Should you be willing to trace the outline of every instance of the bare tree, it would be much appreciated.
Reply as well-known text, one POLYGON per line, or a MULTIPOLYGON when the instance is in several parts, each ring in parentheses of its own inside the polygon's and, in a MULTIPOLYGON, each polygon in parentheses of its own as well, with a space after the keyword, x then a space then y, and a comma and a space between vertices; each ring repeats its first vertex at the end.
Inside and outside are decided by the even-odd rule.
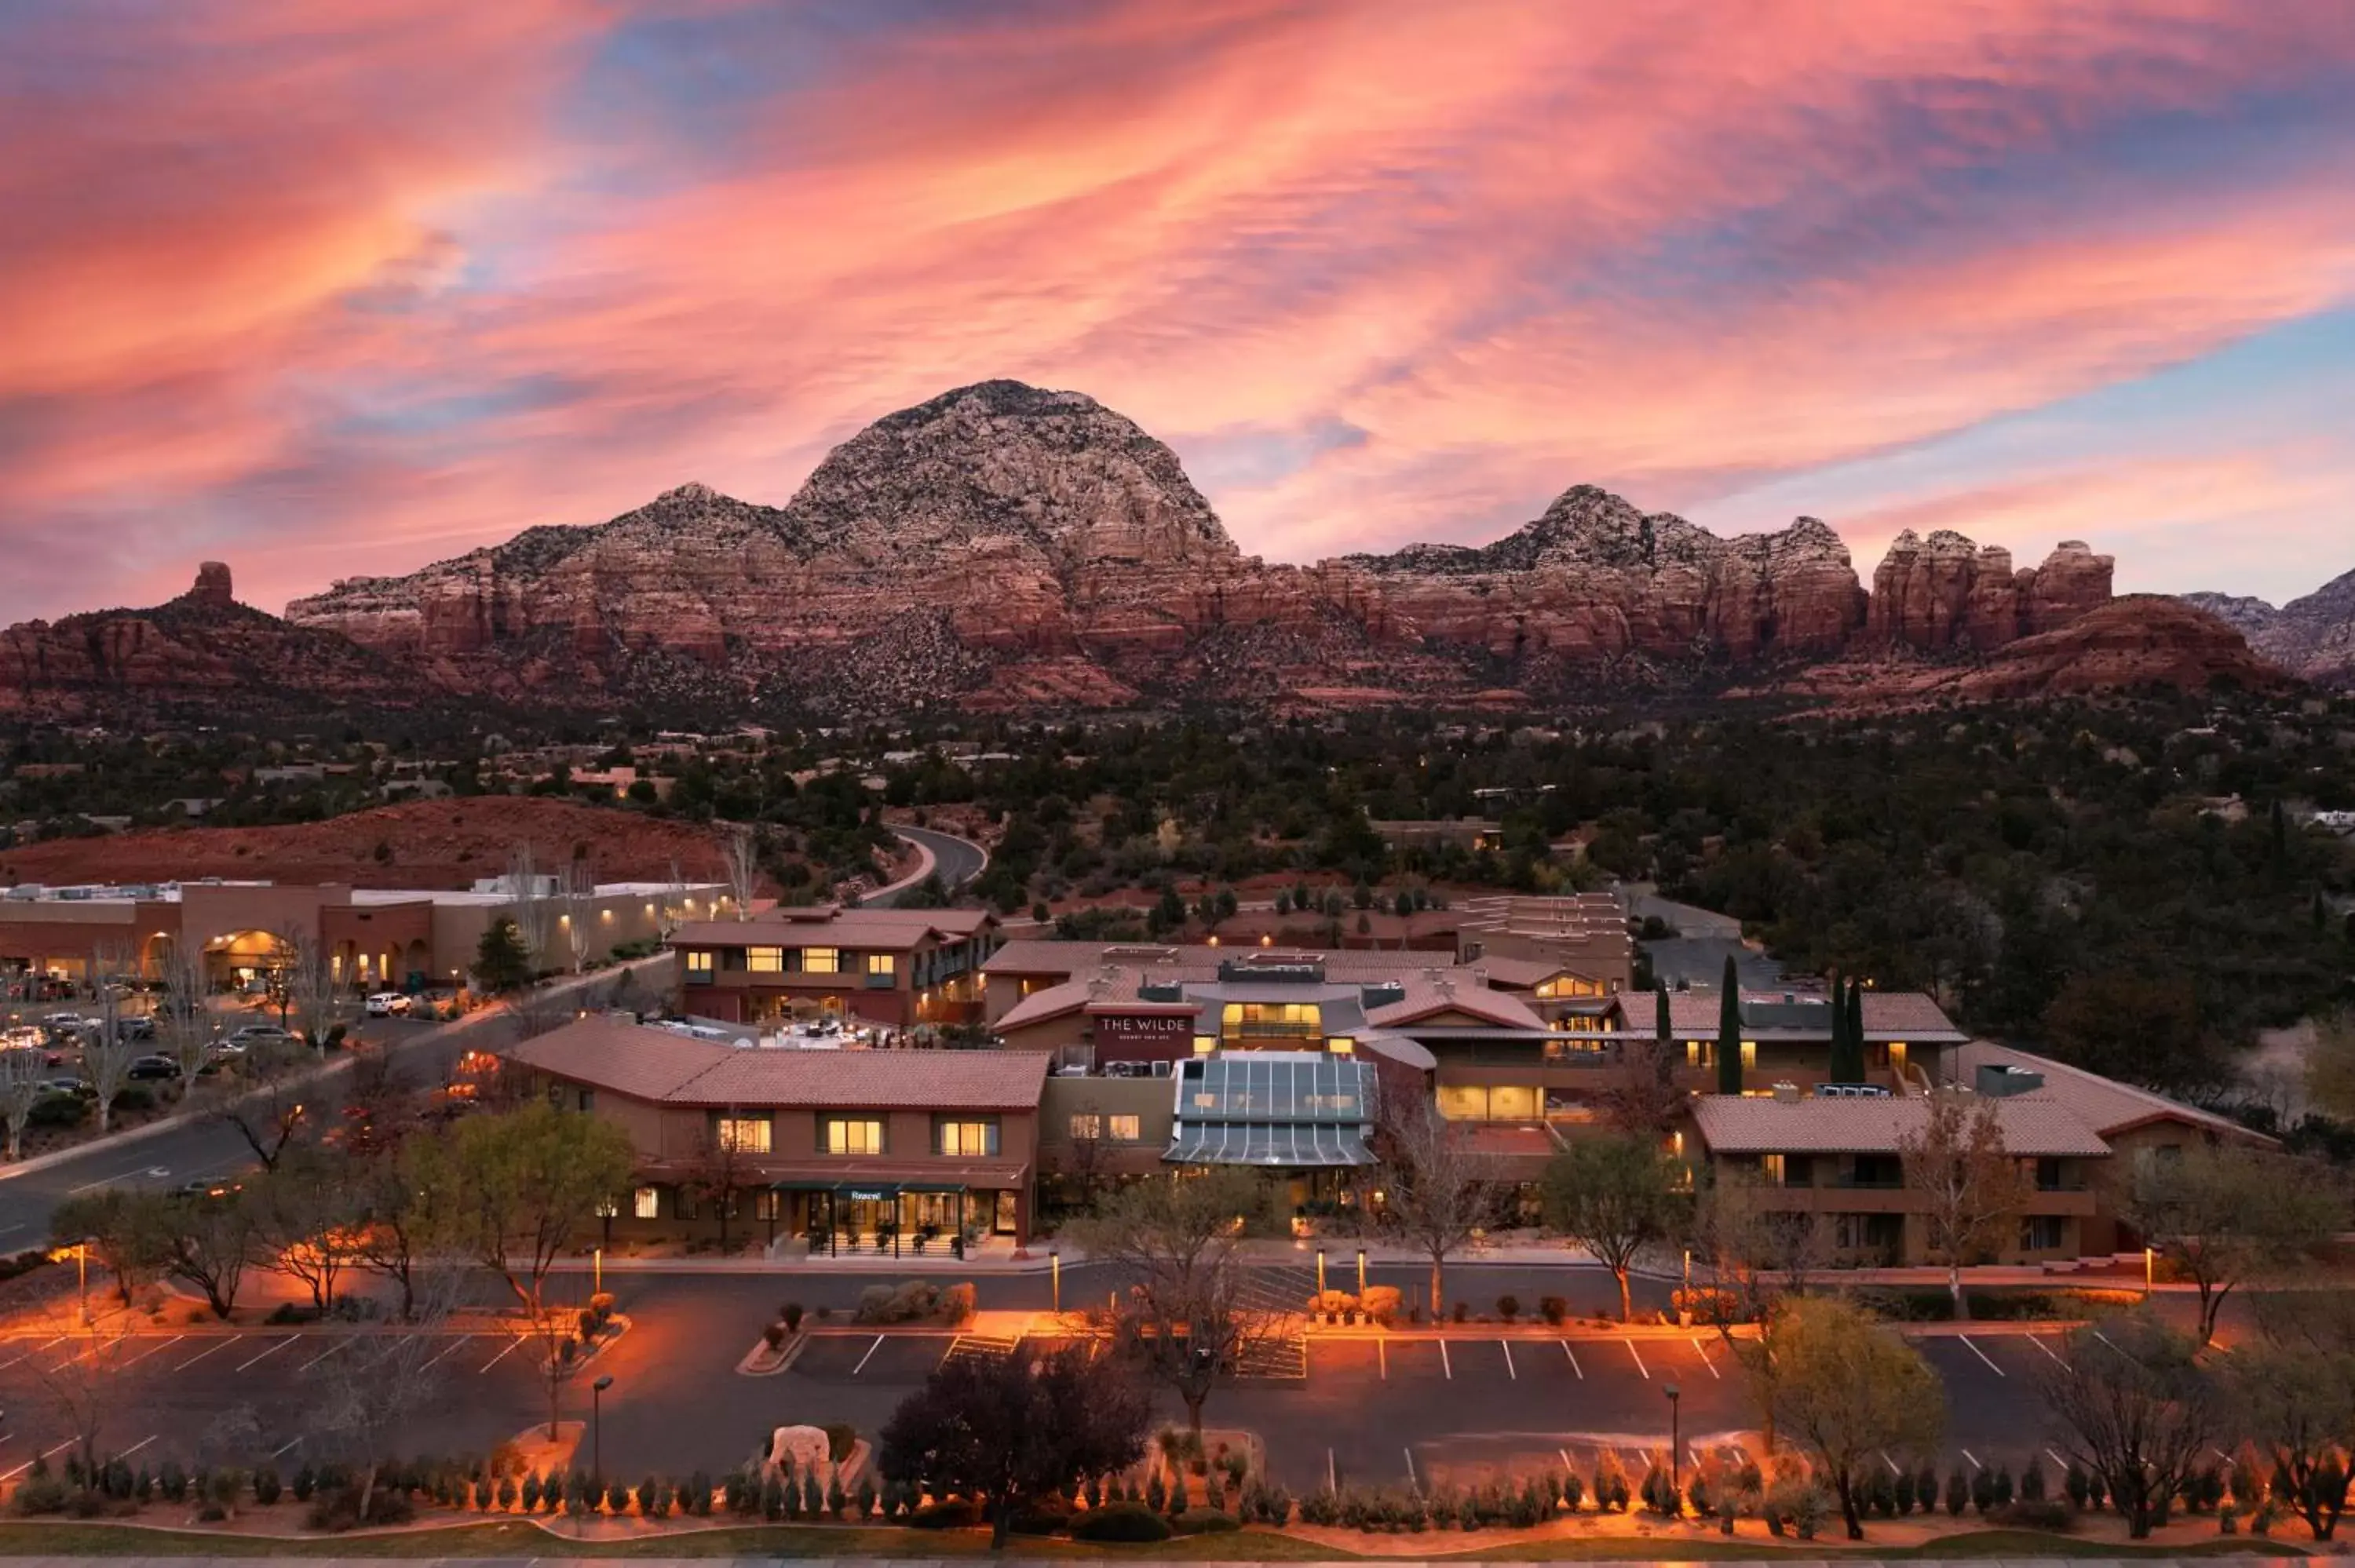
POLYGON ((241 1193, 229 1192, 218 1198, 200 1196, 191 1200, 159 1200, 170 1205, 168 1216, 162 1227, 166 1249, 162 1272, 197 1287, 217 1317, 226 1320, 233 1308, 245 1268, 253 1261, 255 1233, 252 1213, 241 1193))
POLYGON ((125 982, 135 970, 127 949, 116 945, 101 945, 93 949, 89 966, 94 998, 95 1032, 84 1031, 81 1057, 84 1076, 95 1091, 99 1133, 102 1135, 110 1128, 112 1106, 128 1081, 129 1069, 139 1052, 125 1032, 122 1003, 125 982))
POLYGON ((159 962, 161 991, 154 1015, 162 1053, 171 1059, 177 1069, 184 1100, 197 1090, 197 1077, 210 1056, 213 1040, 209 977, 201 946, 175 940, 164 948, 159 962))
POLYGON ((752 828, 739 825, 731 829, 722 849, 724 869, 736 917, 739 921, 749 920, 758 870, 758 842, 752 828))
POLYGON ((1617 1131, 1655 1139, 1665 1138, 1682 1114, 1689 1096, 1676 1082, 1678 1054, 1672 1043, 1644 1034, 1625 1033, 1617 1036, 1621 1067, 1620 1078, 1601 1097, 1605 1118, 1617 1131))
POLYGON ((317 1054, 323 1055, 339 1008, 335 967, 319 933, 294 926, 274 934, 281 966, 278 974, 283 1023, 317 1054))
POLYGON ((35 1049, 12 1049, 0 1052, 0 1122, 5 1122, 6 1157, 11 1163, 22 1158, 23 1137, 34 1106, 48 1092, 46 1081, 46 1067, 41 1051, 35 1049))
POLYGON ((2030 1197, 2030 1184, 2018 1160, 2006 1150, 1997 1102, 1954 1088, 1939 1088, 1924 1097, 1927 1115, 1921 1128, 1899 1139, 1902 1178, 1922 1215, 1928 1250, 1946 1264, 1955 1319, 1968 1319, 1960 1271, 1964 1266, 2000 1250, 2030 1197))
POLYGON ((666 943, 687 917, 686 884, 678 860, 673 858, 669 863, 662 894, 656 904, 656 924, 658 936, 666 943))
POLYGON ((236 1061, 233 1073, 217 1081, 207 1114, 213 1119, 236 1129, 264 1171, 274 1171, 305 1124, 306 1108, 301 1058, 291 1043, 273 1039, 254 1040, 236 1061))
POLYGON ((314 1391, 310 1425, 331 1452, 350 1468, 360 1521, 368 1520, 380 1468, 391 1445, 418 1416, 437 1405, 442 1397, 440 1363, 451 1345, 451 1319, 463 1289, 463 1278, 456 1269, 435 1269, 420 1281, 409 1317, 397 1327, 353 1337, 333 1354, 314 1359, 302 1374, 314 1391))
POLYGON ((1444 1312, 1444 1262, 1494 1215, 1496 1188, 1485 1176, 1464 1129, 1449 1122, 1429 1102, 1418 1101, 1386 1111, 1380 1129, 1381 1179, 1387 1196, 1381 1220, 1429 1263, 1430 1308, 1435 1321, 1444 1312))
POLYGON ((129 1335, 85 1325, 63 1345, 45 1351, 32 1360, 35 1377, 51 1408, 68 1430, 87 1475, 94 1471, 101 1457, 101 1442, 110 1419, 126 1406, 123 1387, 127 1364, 132 1358, 129 1335))
POLYGON ((730 1221, 738 1195, 757 1183, 743 1140, 733 1128, 737 1113, 730 1109, 704 1132, 683 1183, 714 1206, 719 1219, 719 1246, 723 1254, 727 1251, 730 1221))
POLYGON ((548 879, 538 871, 532 846, 527 841, 513 846, 506 877, 510 913, 533 969, 538 971, 549 968, 553 916, 548 879))
POLYGON ((2233 1147, 2187 1150, 2176 1160, 2150 1160, 2126 1173, 2117 1205, 2119 1215, 2156 1246, 2177 1271, 2192 1280, 2199 1293, 2199 1338, 2203 1345, 2212 1339, 2222 1303, 2238 1283, 2290 1266, 2328 1240, 2345 1222, 2346 1202, 2330 1172, 2308 1160, 2233 1147))
POLYGON ((1261 1348, 1295 1331, 1295 1318, 1251 1300, 1245 1266, 1238 1251, 1243 1215, 1260 1203, 1258 1186, 1247 1172, 1226 1168, 1176 1181, 1140 1183, 1110 1199, 1100 1216, 1074 1224, 1073 1231, 1092 1257, 1110 1263, 1132 1284, 1104 1317, 1115 1343, 1179 1397, 1198 1435, 1208 1396, 1261 1348))
POLYGON ((2101 1478, 2114 1506, 2126 1520, 2132 1539, 2145 1539, 2164 1518, 2168 1503, 2205 1467, 2211 1446, 2224 1432, 2227 1404, 2214 1379, 2199 1360, 2196 1341, 2140 1312, 2068 1334, 2059 1355, 2040 1365, 2037 1375, 2057 1446, 2069 1460, 2101 1478))
POLYGON ((597 903, 596 882, 590 862, 584 857, 574 858, 559 879, 559 897, 563 909, 559 925, 565 940, 572 974, 583 973, 596 934, 597 903))
POLYGON ((1723 1172, 1697 1193, 1689 1245, 1701 1263, 1710 1289, 1701 1316, 1727 1336, 1735 1323, 1762 1321, 1775 1298, 1804 1293, 1812 1277, 1833 1266, 1833 1254, 1826 1230, 1811 1212, 1777 1206, 1778 1190, 1753 1173, 1723 1172))

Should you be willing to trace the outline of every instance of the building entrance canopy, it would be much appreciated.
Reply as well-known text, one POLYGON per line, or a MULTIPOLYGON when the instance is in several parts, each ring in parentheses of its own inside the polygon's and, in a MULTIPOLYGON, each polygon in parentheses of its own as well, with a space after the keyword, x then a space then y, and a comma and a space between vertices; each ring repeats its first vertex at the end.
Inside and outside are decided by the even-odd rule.
POLYGON ((1374 1162, 1358 1128, 1321 1125, 1277 1125, 1246 1126, 1231 1124, 1186 1128, 1163 1156, 1170 1163, 1241 1165, 1284 1168, 1352 1167, 1374 1162))

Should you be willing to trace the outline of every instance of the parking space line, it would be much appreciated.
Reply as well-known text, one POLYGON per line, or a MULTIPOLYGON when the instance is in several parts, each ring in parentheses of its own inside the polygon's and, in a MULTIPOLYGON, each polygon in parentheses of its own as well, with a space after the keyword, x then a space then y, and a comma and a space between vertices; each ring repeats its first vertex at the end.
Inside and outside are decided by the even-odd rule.
POLYGON ((526 1343, 530 1336, 519 1335, 478 1369, 478 1374, 486 1372, 500 1361, 526 1343))
POLYGON ((868 1351, 852 1370, 852 1377, 858 1375, 885 1340, 885 1336, 879 1334, 868 1351))
POLYGON ((1649 1372, 1632 1339, 1623 1339, 1623 1342, 1628 1350, 1639 1372, 1649 1382, 1649 1372))
POLYGON ((49 1448, 37 1452, 34 1459, 29 1460, 11 1470, 0 1475, 0 1481, 11 1480, 29 1468, 37 1460, 45 1458, 71 1446, 73 1439, 69 1438, 49 1448))
POLYGON ((0 1362, 0 1371, 28 1359, 32 1355, 63 1341, 69 1336, 59 1335, 32 1348, 5 1362, 0 1362))
POLYGON ((1557 1453, 1561 1461, 1565 1472, 1571 1472, 1575 1471, 1565 1446, 1558 1446, 1557 1453))
POLYGON ((355 1342, 350 1338, 338 1339, 330 1348, 303 1363, 297 1368, 298 1372, 306 1371, 355 1342))
POLYGON ((1380 1381, 1387 1381, 1387 1351, 1386 1340, 1377 1340, 1380 1381))
POLYGON ((450 1345, 421 1366, 420 1371, 429 1370, 449 1357, 476 1336, 470 1333, 461 1336, 450 1345))
POLYGON ((1892 1476, 1901 1476, 1904 1473, 1885 1449, 1881 1449, 1880 1454, 1888 1467, 1892 1476))
POLYGON ((1442 1354, 1444 1371, 1446 1378, 1452 1382, 1452 1363, 1445 1339, 1442 1338, 1437 1341, 1442 1354))
POLYGON ((1698 1337, 1694 1336, 1691 1340, 1692 1345, 1703 1364, 1711 1373, 1713 1379, 1721 1380, 1721 1376, 1698 1337))
POLYGON ((2040 1337, 2031 1334, 2025 1336, 2028 1341, 2057 1364, 2065 1364, 2051 1348, 2045 1345, 2040 1337))
POLYGON ((1417 1486, 1418 1482, 1411 1446, 1403 1448, 1410 1488, 1417 1486))
POLYGON ((955 1350, 962 1340, 962 1335, 954 1335, 937 1364, 943 1367, 954 1354, 955 1350))
POLYGON ((117 1457, 127 1457, 152 1444, 158 1439, 160 1434, 152 1435, 139 1442, 121 1451, 117 1457))
POLYGON ((1499 1345, 1503 1351, 1509 1379, 1517 1381, 1518 1375, 1508 1341, 1500 1339, 1499 1345))
MULTIPOLYGON (((2062 1456, 2048 1446, 2044 1451, 2055 1463, 2065 1470, 2070 1462, 2062 1456)), ((2221 1457, 2230 1461, 2230 1456, 2223 1455, 2222 1450, 2217 1450, 2221 1457)))
POLYGON ((1333 1449, 1328 1446, 1327 1454, 1328 1465, 1328 1493, 1337 1492, 1337 1476, 1333 1449))
POLYGON ((1966 1335, 1955 1336, 1985 1364, 1999 1377, 2009 1376, 1966 1335))
POLYGON ((282 1456, 303 1441, 303 1437, 299 1435, 294 1438, 272 1451, 270 1457, 274 1459, 282 1456))
POLYGON ((235 1370, 240 1372, 248 1370, 261 1361, 295 1342, 295 1337, 291 1336, 272 1345, 240 1365, 235 1370))
MULTIPOLYGON (((1572 1368, 1574 1373, 1580 1381, 1583 1381, 1583 1372, 1569 1342, 1565 1339, 1558 1341, 1561 1345, 1572 1368)), ((1565 1466, 1569 1462, 1565 1459, 1565 1466)))
POLYGON ((176 1372, 186 1371, 205 1358, 241 1340, 242 1335, 233 1335, 204 1350, 171 1370, 176 1372))
POLYGON ((130 1358, 121 1364, 126 1368, 176 1344, 184 1342, 186 1335, 177 1335, 166 1340, 154 1347, 130 1358))
POLYGON ((1965 1458, 1973 1465, 1975 1470, 1984 1469, 1984 1467, 1972 1452, 1966 1448, 1959 1450, 1965 1458))

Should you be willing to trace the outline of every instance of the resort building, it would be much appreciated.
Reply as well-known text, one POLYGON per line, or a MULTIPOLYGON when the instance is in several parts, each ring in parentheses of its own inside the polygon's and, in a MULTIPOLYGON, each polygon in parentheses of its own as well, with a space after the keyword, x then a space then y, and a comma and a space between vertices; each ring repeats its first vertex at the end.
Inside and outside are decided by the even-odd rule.
POLYGON ((965 909, 856 909, 825 906, 773 907, 744 921, 714 920, 684 924, 669 939, 679 957, 679 1008, 685 1014, 728 1022, 768 1024, 826 1017, 858 1020, 892 1029, 979 1022, 982 1013, 981 966, 996 948, 997 920, 986 911, 965 909))
POLYGON ((467 890, 389 889, 211 879, 179 883, 53 887, 20 885, 0 892, 0 971, 14 987, 44 980, 83 980, 99 956, 153 979, 164 954, 181 942, 201 947, 217 984, 232 989, 261 986, 284 964, 293 942, 321 943, 337 982, 361 989, 419 989, 463 984, 486 929, 499 919, 537 920, 543 932, 542 967, 570 968, 573 921, 581 921, 584 958, 601 959, 618 947, 655 944, 671 919, 708 917, 727 908, 727 890, 715 884, 602 883, 584 900, 520 900, 501 877, 467 890))
MULTIPOLYGON (((1828 1079, 1833 1030, 1832 1002, 1824 995, 1793 991, 1744 992, 1738 995, 1742 1080, 1746 1093, 1767 1094, 1777 1084, 1793 1084, 1805 1092, 1828 1079)), ((1949 1079, 1951 1054, 1970 1040, 1924 992, 1866 991, 1860 998, 1867 1082, 1893 1090, 1917 1089, 1949 1079)), ((1680 1085, 1698 1092, 1718 1087, 1717 1055, 1722 992, 1695 990, 1669 992, 1669 1035, 1680 1085)), ((1657 992, 1629 992, 1614 999, 1604 1017, 1608 1031, 1656 1036, 1657 992)))
POLYGON ((636 1186, 612 1219, 612 1234, 715 1234, 725 1205, 734 1234, 804 1242, 811 1252, 880 1251, 904 1256, 958 1255, 985 1235, 1028 1240, 1044 1058, 1032 1054, 992 1051, 746 1049, 601 1015, 578 1021, 505 1050, 502 1071, 525 1075, 524 1090, 566 1109, 607 1118, 625 1130, 636 1154, 636 1186))

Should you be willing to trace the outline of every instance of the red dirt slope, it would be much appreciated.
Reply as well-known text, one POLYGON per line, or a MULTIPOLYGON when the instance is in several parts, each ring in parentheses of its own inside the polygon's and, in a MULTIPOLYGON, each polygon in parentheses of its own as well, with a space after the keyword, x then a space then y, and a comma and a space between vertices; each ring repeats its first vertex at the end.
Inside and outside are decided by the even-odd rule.
POLYGON ((709 828, 653 819, 624 810, 539 798, 489 796, 404 802, 310 823, 262 828, 186 828, 50 842, 0 852, 0 883, 147 882, 214 876, 297 883, 345 883, 355 886, 455 888, 506 871, 516 844, 528 841, 542 869, 568 864, 581 846, 601 881, 662 880, 674 861, 690 880, 721 880, 719 842, 709 828))

